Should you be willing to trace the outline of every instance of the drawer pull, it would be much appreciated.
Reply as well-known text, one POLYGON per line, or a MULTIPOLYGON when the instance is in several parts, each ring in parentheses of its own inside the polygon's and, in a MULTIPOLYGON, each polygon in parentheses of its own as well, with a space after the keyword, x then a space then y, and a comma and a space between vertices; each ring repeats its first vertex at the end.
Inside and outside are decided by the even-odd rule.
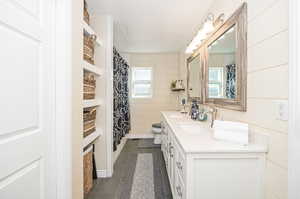
POLYGON ((182 194, 183 196, 181 189, 181 187, 180 186, 176 186, 176 190, 179 197, 182 198, 182 194))
POLYGON ((182 170, 183 168, 182 164, 180 162, 176 162, 178 169, 182 170))

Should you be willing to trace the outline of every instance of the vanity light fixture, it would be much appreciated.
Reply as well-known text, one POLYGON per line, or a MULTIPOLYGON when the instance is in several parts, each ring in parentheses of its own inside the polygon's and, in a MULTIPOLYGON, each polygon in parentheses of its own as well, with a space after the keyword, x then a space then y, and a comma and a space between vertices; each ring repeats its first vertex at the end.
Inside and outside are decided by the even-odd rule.
POLYGON ((206 35, 210 33, 214 30, 215 26, 214 28, 214 15, 211 13, 209 13, 203 26, 202 31, 202 33, 203 31, 205 35, 206 33, 206 35))
POLYGON ((187 54, 191 54, 192 53, 201 45, 202 41, 206 39, 209 34, 215 29, 217 23, 218 25, 220 21, 223 21, 224 15, 225 14, 222 14, 218 17, 216 21, 214 21, 214 15, 211 13, 210 12, 207 16, 205 21, 201 28, 197 33, 186 49, 185 53, 187 54))

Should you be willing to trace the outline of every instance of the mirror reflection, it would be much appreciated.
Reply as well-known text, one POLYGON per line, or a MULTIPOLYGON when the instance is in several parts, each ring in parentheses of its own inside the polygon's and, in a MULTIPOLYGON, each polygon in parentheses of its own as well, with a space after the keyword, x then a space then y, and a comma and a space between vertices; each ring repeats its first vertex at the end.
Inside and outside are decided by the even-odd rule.
POLYGON ((200 55, 199 55, 193 59, 193 60, 189 62, 188 67, 188 96, 191 98, 195 98, 200 99, 201 95, 201 72, 200 59, 200 55))
POLYGON ((208 98, 217 98, 236 99, 236 27, 234 26, 229 29, 209 46, 208 49, 208 98))

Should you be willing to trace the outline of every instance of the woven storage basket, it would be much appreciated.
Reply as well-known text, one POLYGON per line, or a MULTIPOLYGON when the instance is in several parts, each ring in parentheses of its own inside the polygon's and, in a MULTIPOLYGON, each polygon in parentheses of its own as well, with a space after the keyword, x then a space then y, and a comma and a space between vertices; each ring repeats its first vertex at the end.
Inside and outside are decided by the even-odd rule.
POLYGON ((96 86, 96 82, 94 74, 87 72, 85 72, 84 75, 84 81, 83 96, 84 100, 88 100, 95 99, 95 92, 96 86))
POLYGON ((96 112, 96 107, 92 107, 90 108, 85 108, 83 111, 83 116, 84 122, 88 122, 89 121, 94 120, 96 119, 96 115, 97 111, 96 112))
POLYGON ((84 155, 83 159, 84 163, 83 162, 84 170, 84 194, 88 194, 92 188, 93 186, 93 152, 91 149, 91 151, 84 155))
POLYGON ((95 93, 95 86, 87 85, 89 84, 84 84, 84 92, 88 92, 87 93, 91 92, 95 93))
POLYGON ((96 84, 95 75, 92 73, 88 72, 84 72, 84 84, 86 84, 90 86, 96 86, 96 84))
POLYGON ((84 138, 90 135, 94 132, 96 131, 96 127, 92 127, 92 128, 85 130, 83 134, 84 138))
POLYGON ((84 138, 88 136, 94 132, 96 131, 95 120, 89 120, 91 121, 84 122, 84 132, 83 134, 84 138))
POLYGON ((90 17, 88 11, 88 6, 86 0, 84 0, 84 21, 88 24, 90 24, 90 17))
POLYGON ((84 123, 84 130, 85 130, 95 127, 95 120, 91 120, 84 123))
POLYGON ((84 57, 83 55, 84 60, 85 60, 91 64, 95 65, 94 64, 94 51, 95 53, 94 49, 96 38, 96 36, 94 35, 90 35, 86 33, 84 35, 84 50, 83 48, 84 57))
POLYGON ((83 137, 87 137, 88 136, 94 132, 96 131, 96 127, 95 123, 96 117, 96 108, 94 107, 90 108, 88 108, 84 109, 83 116, 84 123, 83 127, 84 125, 83 137))
POLYGON ((84 93, 84 100, 90 100, 95 99, 95 93, 84 93))

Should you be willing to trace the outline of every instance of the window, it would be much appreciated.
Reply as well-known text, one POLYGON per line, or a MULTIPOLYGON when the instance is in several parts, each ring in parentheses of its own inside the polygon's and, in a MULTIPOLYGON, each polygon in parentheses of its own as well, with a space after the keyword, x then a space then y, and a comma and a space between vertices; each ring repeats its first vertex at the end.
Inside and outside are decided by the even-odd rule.
POLYGON ((152 68, 150 67, 133 67, 132 70, 132 87, 131 85, 132 91, 132 97, 135 98, 151 98, 152 96, 152 68))
POLYGON ((212 98, 221 98, 223 95, 223 80, 224 82, 223 73, 223 67, 213 67, 209 68, 209 97, 212 98))

